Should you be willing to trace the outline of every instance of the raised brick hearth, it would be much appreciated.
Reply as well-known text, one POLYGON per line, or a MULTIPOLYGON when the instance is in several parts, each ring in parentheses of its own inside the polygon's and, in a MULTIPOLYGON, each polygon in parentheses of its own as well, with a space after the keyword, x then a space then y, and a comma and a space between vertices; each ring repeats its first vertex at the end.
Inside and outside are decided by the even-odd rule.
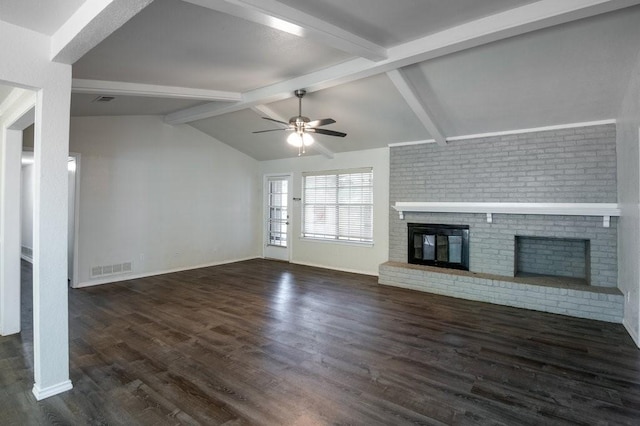
POLYGON ((538 281, 534 278, 518 278, 417 265, 411 265, 399 262, 386 262, 379 267, 379 283, 460 298, 572 316, 618 323, 622 323, 624 302, 623 294, 616 288, 567 285, 561 282, 546 281, 538 281))

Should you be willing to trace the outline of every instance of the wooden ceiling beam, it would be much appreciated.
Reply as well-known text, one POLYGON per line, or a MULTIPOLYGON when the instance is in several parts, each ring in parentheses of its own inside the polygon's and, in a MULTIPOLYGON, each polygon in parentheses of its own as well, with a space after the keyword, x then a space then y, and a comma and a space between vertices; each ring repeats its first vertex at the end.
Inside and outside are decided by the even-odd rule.
POLYGON ((415 114, 425 128, 438 145, 444 146, 447 142, 443 132, 433 118, 433 115, 416 90, 414 85, 407 75, 403 70, 393 70, 387 72, 387 75, 395 86, 398 91, 415 114))
POLYGON ((72 84, 72 93, 111 95, 140 96, 145 97, 204 100, 218 102, 237 102, 242 100, 242 94, 235 92, 177 87, 113 81, 78 79, 73 79, 72 84))
POLYGON ((245 19, 278 30, 319 42, 333 48, 373 61, 383 60, 388 56, 385 48, 336 26, 299 10, 274 0, 182 0, 190 3, 245 19))
POLYGON ((86 0, 69 19, 66 23, 59 28, 51 37, 51 60, 57 62, 68 64, 74 63, 153 1, 154 0, 86 0))
POLYGON ((485 44, 549 27, 639 4, 640 0, 542 0, 476 20, 412 41, 388 48, 388 59, 375 62, 362 58, 353 59, 331 67, 243 93, 243 100, 232 105, 206 104, 174 112, 165 116, 165 121, 170 124, 180 124, 233 112, 291 97, 295 89, 304 88, 309 92, 320 90, 361 79, 485 44))

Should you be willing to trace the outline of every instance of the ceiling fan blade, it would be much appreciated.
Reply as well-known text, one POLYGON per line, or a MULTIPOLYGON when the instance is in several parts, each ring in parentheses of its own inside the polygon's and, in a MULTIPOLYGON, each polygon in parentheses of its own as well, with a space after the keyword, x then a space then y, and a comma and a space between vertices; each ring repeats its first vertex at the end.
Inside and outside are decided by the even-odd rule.
POLYGON ((336 121, 331 118, 326 118, 324 119, 320 119, 312 121, 308 123, 306 123, 305 127, 310 128, 318 127, 336 123, 336 121))
POLYGON ((261 117, 266 120, 267 120, 281 124, 288 126, 289 126, 289 123, 278 120, 268 117, 261 117))
POLYGON ((308 129, 309 132, 326 135, 333 136, 341 137, 345 137, 347 134, 342 132, 332 131, 334 130, 320 129, 311 128, 313 129, 308 129))
POLYGON ((267 129, 269 130, 254 131, 251 133, 262 133, 276 131, 281 131, 290 130, 288 129, 267 129))

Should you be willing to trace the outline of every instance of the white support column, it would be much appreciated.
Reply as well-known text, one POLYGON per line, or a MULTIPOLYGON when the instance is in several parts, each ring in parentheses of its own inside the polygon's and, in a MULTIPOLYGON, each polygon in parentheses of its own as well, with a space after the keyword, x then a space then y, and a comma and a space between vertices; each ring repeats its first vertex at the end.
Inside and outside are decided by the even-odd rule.
POLYGON ((67 251, 68 179, 67 165, 69 149, 69 118, 59 117, 62 111, 69 111, 69 95, 72 81, 69 77, 68 85, 39 91, 37 97, 35 126, 34 201, 33 255, 34 259, 33 280, 34 346, 34 379, 33 394, 40 400, 73 388, 69 376, 67 251))
POLYGON ((2 138, 2 164, 0 168, 2 172, 0 194, 0 287, 0 335, 7 335, 19 333, 21 329, 20 307, 21 296, 20 287, 21 283, 20 268, 20 193, 22 137, 22 131, 4 128, 2 138))
MULTIPOLYGON (((34 206, 33 246, 34 262, 33 270, 34 356, 34 382, 33 393, 39 400, 70 389, 69 372, 67 260, 67 166, 69 147, 69 118, 72 74, 70 65, 52 62, 49 55, 52 48, 52 37, 0 21, 0 51, 4 57, 0 64, 0 79, 3 83, 27 88, 38 93, 29 103, 29 108, 35 107, 34 121, 35 125, 34 206)), ((9 127, 19 130, 25 129, 14 124, 9 127)))

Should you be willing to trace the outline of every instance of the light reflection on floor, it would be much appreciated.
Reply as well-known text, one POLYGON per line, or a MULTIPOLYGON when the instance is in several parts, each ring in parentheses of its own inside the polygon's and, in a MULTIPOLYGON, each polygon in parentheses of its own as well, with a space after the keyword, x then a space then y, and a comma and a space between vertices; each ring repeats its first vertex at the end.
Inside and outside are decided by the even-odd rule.
POLYGON ((287 272, 283 272, 277 284, 277 290, 274 295, 273 304, 274 316, 279 320, 283 321, 288 320, 295 307, 293 303, 296 295, 295 288, 293 284, 294 279, 291 273, 287 272))

